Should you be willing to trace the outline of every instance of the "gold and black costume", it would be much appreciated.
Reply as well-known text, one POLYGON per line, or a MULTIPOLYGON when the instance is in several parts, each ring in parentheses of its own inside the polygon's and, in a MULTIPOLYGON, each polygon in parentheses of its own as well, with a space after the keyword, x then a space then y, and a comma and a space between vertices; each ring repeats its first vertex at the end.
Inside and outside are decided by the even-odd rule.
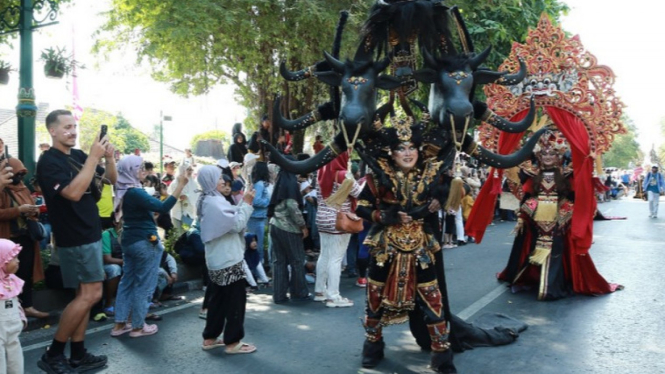
POLYGON ((448 350, 450 346, 448 339, 448 325, 444 315, 444 308, 437 278, 435 255, 441 249, 432 229, 425 220, 430 202, 430 189, 438 181, 441 162, 429 162, 406 173, 394 167, 387 160, 379 160, 378 164, 384 174, 382 180, 390 180, 390 185, 379 183, 376 175, 368 175, 366 185, 358 203, 357 214, 365 219, 372 221, 373 225, 364 243, 369 247, 371 256, 368 279, 367 304, 365 321, 366 337, 369 342, 379 342, 382 338, 382 328, 388 325, 408 322, 408 313, 418 307, 422 310, 430 335, 432 352, 442 352, 448 350), (398 214, 399 210, 413 216, 413 222, 401 223, 398 214))

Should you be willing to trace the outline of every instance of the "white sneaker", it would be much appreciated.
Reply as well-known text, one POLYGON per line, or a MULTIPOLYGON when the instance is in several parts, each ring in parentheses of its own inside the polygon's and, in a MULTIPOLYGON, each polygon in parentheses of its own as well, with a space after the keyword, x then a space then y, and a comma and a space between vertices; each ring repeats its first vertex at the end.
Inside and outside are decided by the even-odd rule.
POLYGON ((344 298, 340 296, 339 295, 336 299, 330 300, 326 300, 325 305, 327 306, 325 307, 336 308, 347 307, 351 307, 354 305, 352 301, 346 298, 344 298))
POLYGON ((315 295, 313 300, 318 302, 322 302, 326 301, 326 298, 324 294, 320 294, 315 295))

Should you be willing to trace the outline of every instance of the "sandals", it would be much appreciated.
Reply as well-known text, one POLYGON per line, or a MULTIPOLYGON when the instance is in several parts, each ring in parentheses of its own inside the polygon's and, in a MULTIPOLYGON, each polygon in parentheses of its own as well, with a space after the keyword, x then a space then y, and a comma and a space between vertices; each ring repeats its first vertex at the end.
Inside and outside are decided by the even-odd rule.
POLYGON ((146 321, 162 321, 163 319, 163 317, 159 315, 152 313, 149 314, 148 313, 144 319, 146 321))
POLYGON ((202 345, 202 350, 210 350, 221 347, 225 346, 224 342, 220 339, 219 339, 214 342, 214 343, 207 345, 206 346, 205 341, 202 345))
POLYGON ((232 348, 229 348, 225 349, 225 353, 230 354, 247 354, 255 352, 257 349, 254 345, 246 343, 240 342, 237 345, 232 348))
POLYGON ((110 332, 111 337, 119 337, 131 331, 132 331, 132 326, 130 323, 126 323, 124 327, 121 329, 120 330, 112 329, 111 334, 110 332))
POLYGON ((152 335, 158 332, 158 326, 153 324, 154 325, 144 324, 142 329, 137 331, 132 330, 129 334, 130 337, 135 338, 152 335))

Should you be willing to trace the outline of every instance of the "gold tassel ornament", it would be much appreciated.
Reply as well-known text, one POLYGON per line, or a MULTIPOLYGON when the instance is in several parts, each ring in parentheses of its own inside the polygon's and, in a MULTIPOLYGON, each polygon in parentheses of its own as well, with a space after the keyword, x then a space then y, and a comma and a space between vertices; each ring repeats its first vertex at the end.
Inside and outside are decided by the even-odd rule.
POLYGON ((537 265, 543 265, 549 257, 551 253, 552 243, 551 239, 544 239, 546 240, 538 239, 535 248, 529 259, 530 263, 537 265))
POLYGON ((340 209, 341 207, 347 199, 353 188, 355 180, 351 169, 352 167, 352 163, 349 159, 347 167, 347 170, 344 181, 340 185, 336 192, 330 195, 325 201, 327 205, 336 209, 340 209))

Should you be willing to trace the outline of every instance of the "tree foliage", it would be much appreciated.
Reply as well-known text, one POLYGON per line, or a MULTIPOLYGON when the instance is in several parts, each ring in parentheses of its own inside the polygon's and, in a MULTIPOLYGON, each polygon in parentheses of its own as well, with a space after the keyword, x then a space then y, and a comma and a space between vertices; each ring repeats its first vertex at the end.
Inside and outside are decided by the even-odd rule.
POLYGON ((622 120, 628 131, 626 134, 621 134, 616 136, 609 151, 603 154, 603 165, 609 167, 628 168, 631 163, 637 164, 637 163, 641 162, 644 156, 636 139, 637 135, 636 127, 634 123, 631 119, 624 115, 622 120))
POLYGON ((132 127, 130 123, 120 114, 118 114, 114 127, 116 134, 122 134, 124 143, 123 148, 119 147, 117 143, 114 143, 119 150, 124 154, 131 154, 137 149, 143 152, 146 152, 150 150, 150 144, 147 136, 140 131, 132 127))
MULTIPOLYGON (((129 154, 133 153, 135 149, 139 149, 143 152, 149 151, 150 145, 147 136, 138 130, 132 127, 130 123, 120 114, 115 115, 105 111, 87 107, 78 123, 78 147, 84 151, 88 152, 95 137, 99 136, 101 125, 107 125, 109 138, 114 147, 123 154, 129 154)), ((45 126, 42 122, 36 125, 36 132, 38 143, 51 143, 51 139, 45 126)))
MULTIPOLYGON (((3 11, 7 9, 17 9, 17 12, 11 12, 3 13, 3 16, 7 22, 13 24, 18 23, 18 18, 21 13, 18 9, 20 4, 20 0, 0 0, 0 11, 3 11)), ((0 45, 5 44, 11 44, 13 40, 18 38, 19 32, 14 32, 12 33, 4 34, 0 34, 0 45)), ((71 0, 53 0, 53 3, 59 6, 71 2, 71 0)), ((0 31, 5 31, 4 25, 0 25, 0 31)), ((45 11, 49 9, 48 3, 44 8, 45 11)), ((46 14, 43 11, 42 15, 46 14)), ((37 17, 38 19, 41 17, 37 17)))
POLYGON ((219 130, 212 130, 199 134, 195 135, 192 139, 190 143, 193 153, 197 154, 197 146, 200 141, 211 140, 220 140, 223 145, 227 147, 230 142, 230 136, 227 132, 219 130))
MULTIPOLYGON (((271 1, 242 0, 223 2, 216 0, 190 0, 185 3, 178 0, 112 0, 113 8, 106 15, 107 19, 95 48, 99 53, 110 52, 122 46, 130 46, 137 50, 139 60, 146 60, 151 64, 153 79, 170 83, 172 91, 183 96, 204 94, 217 84, 234 83, 239 103, 251 111, 245 122, 248 131, 255 129, 262 114, 270 113, 275 94, 280 93, 284 96, 283 110, 290 115, 302 115, 328 99, 328 88, 313 80, 287 84, 279 75, 279 61, 285 61, 294 70, 308 66, 322 58, 322 51, 331 49, 336 24, 341 10, 348 9, 350 16, 344 34, 341 57, 352 56, 357 46, 359 27, 366 18, 373 1, 351 0, 324 1, 312 0, 293 0, 271 1)), ((512 41, 523 41, 529 27, 535 27, 541 13, 545 11, 555 19, 568 8, 558 0, 462 0, 457 3, 462 10, 478 51, 490 45, 495 46, 488 65, 495 67, 509 54, 512 41)), ((301 145, 294 144, 294 150, 299 151, 302 145, 302 134, 295 134, 301 145)))
POLYGON ((487 47, 492 45, 492 51, 485 65, 495 69, 509 56, 513 42, 524 42, 529 28, 535 28, 542 13, 546 13, 551 19, 558 21, 560 16, 567 13, 570 9, 560 0, 485 0, 481 1, 473 0, 459 0, 454 3, 460 8, 475 48, 478 53, 487 47))

